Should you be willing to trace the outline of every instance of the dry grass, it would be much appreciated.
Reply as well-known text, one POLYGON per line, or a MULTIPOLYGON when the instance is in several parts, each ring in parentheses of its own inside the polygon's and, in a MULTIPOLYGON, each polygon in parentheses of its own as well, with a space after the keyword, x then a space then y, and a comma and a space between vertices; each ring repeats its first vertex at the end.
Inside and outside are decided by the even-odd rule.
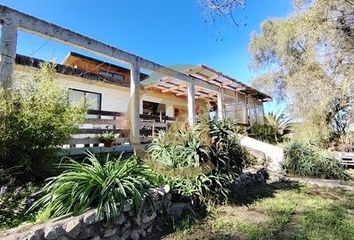
POLYGON ((179 230, 169 235, 162 238, 164 239, 322 239, 334 240, 347 239, 354 239, 354 193, 338 189, 316 188, 302 187, 290 182, 281 182, 250 188, 240 195, 235 204, 231 204, 217 207, 211 217, 191 226, 186 230, 179 230))

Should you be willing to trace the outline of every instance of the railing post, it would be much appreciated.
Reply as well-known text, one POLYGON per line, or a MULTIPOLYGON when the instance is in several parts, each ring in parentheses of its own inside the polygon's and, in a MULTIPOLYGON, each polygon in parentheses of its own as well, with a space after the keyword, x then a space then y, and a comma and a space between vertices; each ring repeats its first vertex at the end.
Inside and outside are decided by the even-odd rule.
POLYGON ((11 19, 8 18, 0 20, 4 21, 2 23, 0 49, 0 83, 2 87, 6 89, 12 87, 12 76, 15 63, 16 50, 17 38, 17 26, 11 22, 11 19))
POLYGON ((188 121, 190 126, 194 125, 195 121, 195 87, 194 83, 189 83, 188 88, 188 121))
POLYGON ((130 139, 135 151, 136 151, 135 146, 134 148, 135 145, 140 143, 140 89, 140 68, 137 62, 132 64, 131 65, 131 69, 130 90, 130 114, 130 125, 131 123, 130 130, 130 139))

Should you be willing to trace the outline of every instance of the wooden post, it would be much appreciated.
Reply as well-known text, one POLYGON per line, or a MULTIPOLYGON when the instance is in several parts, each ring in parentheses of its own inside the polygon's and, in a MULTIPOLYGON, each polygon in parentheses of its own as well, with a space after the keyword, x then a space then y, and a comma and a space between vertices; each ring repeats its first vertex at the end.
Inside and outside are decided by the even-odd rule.
POLYGON ((135 64, 131 64, 131 72, 130 77, 131 75, 130 84, 130 114, 130 125, 131 123, 130 130, 130 140, 133 146, 140 143, 140 89, 140 69, 138 63, 133 63, 135 64))
POLYGON ((12 87, 12 76, 15 63, 16 50, 17 38, 17 27, 10 22, 3 22, 2 25, 1 35, 0 50, 0 86, 6 89, 12 87))
POLYGON ((188 88, 188 121, 190 126, 192 126, 195 122, 195 91, 195 87, 194 83, 189 83, 188 88))
POLYGON ((261 101, 262 115, 262 121, 261 125, 264 125, 265 121, 264 105, 263 101, 262 103, 261 101))
POLYGON ((244 112, 244 123, 246 124, 250 123, 248 121, 248 102, 249 100, 247 95, 245 95, 244 110, 243 108, 244 112))
POLYGON ((224 116, 224 104, 223 102, 224 98, 223 87, 222 89, 221 87, 220 92, 217 93, 217 102, 218 114, 218 118, 219 120, 223 120, 224 116))
POLYGON ((239 121, 239 115, 238 117, 237 113, 239 106, 238 94, 239 93, 235 92, 235 119, 238 123, 239 121))

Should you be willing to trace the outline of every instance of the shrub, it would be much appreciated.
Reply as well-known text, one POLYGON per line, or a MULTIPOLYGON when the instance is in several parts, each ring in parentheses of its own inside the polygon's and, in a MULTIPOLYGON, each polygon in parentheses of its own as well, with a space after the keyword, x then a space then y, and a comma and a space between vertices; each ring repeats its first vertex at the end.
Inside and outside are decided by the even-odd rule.
POLYGON ((344 168, 336 158, 327 151, 313 144, 307 143, 292 142, 289 146, 286 151, 286 159, 284 165, 285 169, 291 174, 302 176, 315 177, 334 179, 339 179, 348 180, 350 176, 346 173, 344 168))
POLYGON ((238 137, 238 129, 232 121, 228 120, 222 121, 201 121, 191 129, 181 130, 171 129, 166 132, 161 130, 158 135, 153 141, 148 150, 149 155, 152 160, 168 168, 159 170, 165 177, 165 181, 171 185, 172 192, 183 198, 190 199, 193 203, 203 204, 211 202, 215 203, 227 201, 231 185, 237 177, 249 160, 248 152, 240 145, 238 137))
POLYGON ((112 145, 113 141, 115 140, 115 136, 113 132, 105 131, 107 132, 105 132, 99 136, 99 141, 105 144, 106 147, 107 145, 107 147, 112 145))
POLYGON ((249 128, 248 132, 250 136, 261 141, 267 142, 273 144, 275 144, 282 141, 282 135, 278 133, 278 132, 273 126, 265 124, 264 125, 254 124, 249 128))
POLYGON ((35 219, 35 212, 27 212, 33 201, 33 194, 39 189, 30 183, 25 184, 27 185, 17 187, 9 186, 2 186, 0 192, 0 229, 14 227, 24 222, 33 222, 35 219))
POLYGON ((171 132, 160 131, 157 135, 153 140, 149 148, 148 147, 148 152, 151 156, 153 160, 165 166, 173 168, 177 168, 198 167, 203 163, 207 162, 210 157, 210 150, 208 146, 203 143, 201 139, 196 132, 188 131, 182 131, 180 130, 176 132, 171 132))
POLYGON ((114 220, 118 218, 124 206, 125 200, 132 199, 133 208, 137 210, 140 206, 147 188, 155 184, 156 176, 148 167, 144 165, 134 156, 124 160, 120 157, 111 160, 108 154, 105 161, 102 165, 99 160, 92 153, 88 152, 83 164, 70 159, 67 163, 63 163, 59 166, 64 168, 64 172, 58 176, 51 178, 42 191, 44 196, 37 201, 33 207, 41 207, 42 209, 51 208, 51 216, 60 216, 68 213, 79 214, 91 207, 96 207, 98 218, 102 218, 108 220, 114 220))
POLYGON ((284 138, 289 134, 292 128, 292 119, 288 117, 284 114, 283 113, 277 114, 273 112, 269 112, 265 117, 265 121, 264 125, 255 124, 250 127, 252 128, 249 128, 248 133, 255 138, 259 140, 267 142, 272 144, 276 144, 280 142, 283 142, 284 138))
POLYGON ((21 167, 24 172, 24 177, 33 176, 36 178, 41 178, 45 177, 46 173, 51 171, 53 162, 56 158, 56 154, 60 145, 65 144, 70 136, 77 128, 77 124, 81 122, 85 116, 85 109, 79 106, 75 107, 70 106, 66 92, 56 84, 54 66, 45 63, 36 74, 33 81, 27 81, 19 79, 18 88, 10 90, 6 90, 0 89, 0 159, 1 167, 6 169, 15 166, 21 167))
POLYGON ((213 163, 216 167, 215 169, 223 173, 232 173, 236 174, 240 173, 245 166, 250 163, 251 158, 247 150, 240 145, 238 133, 238 128, 235 127, 235 122, 228 120, 221 121, 211 121, 209 124, 210 127, 209 134, 211 138, 211 147, 213 155, 211 159, 213 163))

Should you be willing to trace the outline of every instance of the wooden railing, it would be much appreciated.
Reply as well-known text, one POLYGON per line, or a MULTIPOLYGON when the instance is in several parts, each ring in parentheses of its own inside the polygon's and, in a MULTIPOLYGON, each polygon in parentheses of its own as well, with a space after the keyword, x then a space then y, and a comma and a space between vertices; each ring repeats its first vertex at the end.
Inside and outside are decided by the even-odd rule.
MULTIPOLYGON (((100 134, 107 132, 111 132, 115 134, 116 137, 112 145, 117 145, 129 143, 129 126, 126 113, 109 111, 89 110, 88 109, 86 121, 81 125, 80 124, 77 134, 73 135, 65 147, 75 148, 78 147, 97 147, 103 144, 99 139, 100 134)), ((175 119, 170 117, 162 116, 145 115, 141 114, 140 116, 141 122, 141 129, 140 131, 142 143, 147 143, 151 141, 152 137, 158 130, 167 128, 169 123, 173 122, 175 119)))

